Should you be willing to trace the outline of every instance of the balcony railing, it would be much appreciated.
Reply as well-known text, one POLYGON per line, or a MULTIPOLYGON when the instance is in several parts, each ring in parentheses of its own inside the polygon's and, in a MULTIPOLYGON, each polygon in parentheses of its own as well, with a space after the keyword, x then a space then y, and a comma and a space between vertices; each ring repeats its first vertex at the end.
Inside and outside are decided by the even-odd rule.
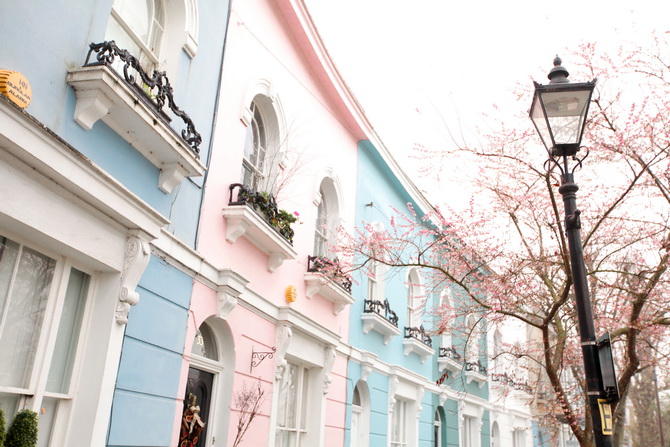
POLYGON ((104 65, 111 68, 117 56, 123 63, 123 79, 129 87, 137 93, 137 97, 154 111, 157 117, 169 125, 171 118, 163 111, 166 104, 174 115, 182 119, 186 127, 181 132, 181 138, 185 141, 196 156, 199 154, 199 146, 202 141, 202 137, 196 130, 193 122, 189 116, 175 104, 173 89, 165 72, 155 71, 150 75, 142 68, 138 59, 126 50, 118 47, 114 41, 107 41, 100 43, 91 43, 84 67, 90 67, 104 65), (136 81, 136 76, 129 71, 130 68, 141 78, 136 81), (90 60, 95 53, 95 61, 90 60))
POLYGON ((531 386, 525 382, 515 380, 506 373, 500 374, 492 374, 491 379, 492 381, 501 383, 516 390, 524 392, 530 394, 532 390, 531 386))
POLYGON ((461 356, 453 346, 448 346, 450 347, 440 347, 439 350, 439 357, 448 358, 449 358, 455 361, 459 361, 461 360, 461 356))
POLYGON ((351 294, 352 290, 352 278, 344 273, 337 259, 332 260, 325 257, 313 256, 309 255, 308 258, 308 264, 307 271, 314 273, 322 273, 332 279, 334 283, 338 285, 348 293, 351 294))
POLYGON ((248 205, 258 214, 278 233, 288 242, 292 245, 294 234, 291 224, 297 220, 295 216, 284 210, 278 208, 276 201, 273 195, 266 192, 258 192, 246 187, 242 184, 238 183, 234 183, 229 186, 230 194, 229 205, 233 206, 238 205, 248 205))
POLYGON ((404 327, 405 331, 404 338, 413 338, 420 341, 426 345, 432 348, 432 340, 430 336, 429 337, 422 325, 419 327, 404 327))
POLYGON ((390 307, 388 300, 385 299, 383 302, 376 300, 364 300, 364 313, 376 313, 384 318, 397 328, 398 324, 398 316, 390 307))
POLYGON ((467 371, 479 373, 485 375, 487 375, 488 372, 486 367, 479 361, 475 362, 466 362, 465 365, 465 370, 467 371))

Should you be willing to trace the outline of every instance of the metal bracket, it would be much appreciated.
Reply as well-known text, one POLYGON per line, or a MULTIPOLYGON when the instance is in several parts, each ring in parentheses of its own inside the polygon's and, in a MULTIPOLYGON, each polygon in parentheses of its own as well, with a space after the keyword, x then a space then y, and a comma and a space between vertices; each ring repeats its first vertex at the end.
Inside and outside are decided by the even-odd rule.
POLYGON ((253 368, 258 366, 264 359, 269 358, 273 358, 273 356, 276 351, 276 347, 272 347, 270 351, 258 352, 254 350, 252 345, 251 363, 250 368, 250 373, 252 372, 253 368))

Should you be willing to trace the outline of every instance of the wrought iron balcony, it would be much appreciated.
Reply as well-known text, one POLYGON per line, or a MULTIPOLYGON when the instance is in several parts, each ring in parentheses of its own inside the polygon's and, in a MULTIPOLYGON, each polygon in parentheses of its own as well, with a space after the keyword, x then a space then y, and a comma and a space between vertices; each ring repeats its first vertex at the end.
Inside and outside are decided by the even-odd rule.
POLYGON ((100 43, 90 43, 84 67, 104 65, 111 67, 117 57, 123 62, 123 80, 137 93, 138 97, 153 109, 158 117, 170 124, 171 118, 163 111, 166 104, 172 113, 183 120, 186 128, 181 131, 181 137, 186 141, 193 152, 199 155, 199 146, 202 141, 201 135, 196 131, 195 126, 190 117, 175 104, 173 89, 165 72, 156 70, 150 75, 143 69, 138 58, 134 56, 124 49, 119 48, 114 41, 107 41, 100 43), (140 76, 141 84, 136 81, 136 77, 128 70, 131 69, 140 76), (95 52, 95 61, 90 61, 91 57, 95 52))
POLYGON ((391 309, 389 303, 386 298, 383 302, 376 300, 364 300, 364 313, 376 313, 384 318, 397 328, 398 326, 398 317, 396 313, 391 309))
POLYGON ((400 331, 398 327, 398 318, 395 312, 391 310, 388 300, 381 301, 368 299, 364 301, 364 310, 361 315, 361 319, 363 323, 362 330, 366 334, 373 330, 381 334, 385 345, 389 343, 392 337, 399 335, 400 331))
POLYGON ((498 382, 515 390, 524 392, 528 394, 532 393, 532 388, 527 382, 523 381, 519 381, 514 379, 505 373, 500 374, 492 374, 490 379, 494 382, 498 382))
POLYGON ((141 66, 138 59, 126 50, 118 47, 113 40, 100 43, 91 43, 84 66, 68 70, 67 82, 74 88, 76 96, 74 119, 84 130, 91 130, 100 119, 160 170, 158 186, 163 192, 168 193, 185 178, 203 175, 206 168, 199 158, 199 149, 202 139, 190 117, 175 104, 173 89, 165 72, 154 71, 150 76, 141 66), (183 121, 185 127, 180 131, 175 130, 170 123, 175 116, 183 121))
POLYGON ((314 273, 322 273, 333 279, 333 282, 338 285, 348 293, 351 294, 352 290, 352 280, 350 276, 344 273, 337 259, 332 260, 325 257, 313 256, 309 255, 308 258, 308 264, 307 271, 314 273))
POLYGON ((404 327, 405 331, 404 338, 413 338, 420 341, 426 345, 432 348, 432 340, 430 336, 426 332, 422 325, 419 327, 404 327))
POLYGON ((480 361, 476 361, 478 362, 466 362, 465 365, 465 370, 468 371, 479 373, 485 375, 487 374, 487 368, 483 365, 482 365, 480 361))
POLYGON ((461 361, 462 357, 453 346, 439 347, 438 363, 440 370, 445 370, 445 369, 456 372, 462 370, 462 363, 461 361))

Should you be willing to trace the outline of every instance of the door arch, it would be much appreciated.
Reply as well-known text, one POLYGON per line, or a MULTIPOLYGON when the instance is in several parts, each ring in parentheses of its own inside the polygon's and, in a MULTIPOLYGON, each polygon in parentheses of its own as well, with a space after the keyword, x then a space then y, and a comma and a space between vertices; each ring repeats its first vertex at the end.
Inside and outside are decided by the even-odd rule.
MULTIPOLYGON (((195 447, 212 447, 218 439, 219 444, 227 439, 230 412, 226 410, 230 403, 233 385, 234 359, 234 345, 231 331, 226 321, 216 317, 210 317, 199 326, 191 343, 189 367, 184 398, 184 416, 191 405, 195 404, 198 408, 198 415, 205 424, 200 435, 195 447)), ((179 439, 185 434, 183 426, 179 439)))

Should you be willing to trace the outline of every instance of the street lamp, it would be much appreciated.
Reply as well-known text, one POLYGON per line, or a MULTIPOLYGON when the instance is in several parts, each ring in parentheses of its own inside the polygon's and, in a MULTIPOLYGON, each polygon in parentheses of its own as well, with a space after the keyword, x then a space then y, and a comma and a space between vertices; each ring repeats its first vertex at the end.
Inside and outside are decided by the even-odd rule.
POLYGON ((530 116, 549 154, 549 160, 561 170, 561 183, 559 190, 564 202, 566 235, 568 239, 572 276, 574 287, 587 390, 596 447, 612 447, 612 416, 611 405, 619 399, 612 358, 609 335, 596 339, 580 232, 580 212, 576 206, 576 194, 578 187, 574 182, 574 169, 582 164, 589 151, 581 158, 576 157, 579 151, 589 106, 596 81, 581 83, 570 83, 568 79, 569 74, 557 56, 554 61, 554 66, 548 76, 550 82, 546 85, 535 83, 535 93, 530 111, 530 116), (570 160, 577 162, 573 168, 569 166, 570 160))

